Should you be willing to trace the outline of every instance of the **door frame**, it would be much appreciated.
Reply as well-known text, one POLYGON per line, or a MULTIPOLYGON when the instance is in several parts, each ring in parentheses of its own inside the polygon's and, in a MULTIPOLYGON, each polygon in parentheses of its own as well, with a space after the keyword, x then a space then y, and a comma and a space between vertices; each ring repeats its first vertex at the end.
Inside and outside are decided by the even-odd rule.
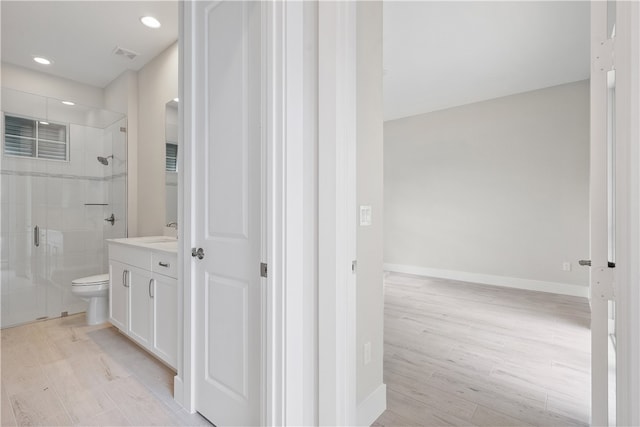
MULTIPOLYGON (((606 302, 592 289, 592 334, 596 334, 599 339, 592 339, 592 402, 591 424, 596 425, 608 425, 610 411, 616 411, 616 424, 621 425, 640 425, 640 409, 636 403, 640 397, 640 294, 640 189, 640 5, 636 2, 616 2, 616 37, 608 42, 606 24, 607 2, 592 1, 591 38, 593 53, 591 104, 592 116, 592 138, 604 138, 606 134, 606 123, 602 118, 606 113, 606 78, 602 75, 613 65, 616 72, 615 162, 616 208, 616 265, 612 277, 616 306, 616 408, 608 408, 608 350, 602 346, 603 339, 608 341, 606 302)), ((607 260, 603 258, 602 246, 606 247, 606 236, 596 224, 591 224, 591 240, 595 239, 600 248, 591 257, 594 266, 605 265, 607 260)), ((592 139, 591 144, 592 167, 601 167, 603 155, 600 143, 592 139)), ((591 190, 607 196, 601 183, 592 183, 591 190)))
MULTIPOLYGON (((317 202, 315 196, 317 192, 317 138, 317 77, 312 70, 318 66, 315 58, 318 35, 314 22, 317 17, 317 5, 305 2, 265 2, 262 10, 264 71, 262 77, 267 109, 262 118, 264 179, 263 186, 263 255, 268 265, 268 277, 262 283, 267 287, 263 307, 265 314, 262 331, 261 389, 261 425, 317 425, 317 305, 317 202)), ((190 248, 197 246, 193 210, 195 173, 195 132, 189 118, 193 118, 193 92, 197 90, 188 71, 195 60, 192 49, 195 36, 191 25, 192 1, 179 2, 179 114, 181 146, 184 152, 179 158, 180 193, 178 199, 179 245, 179 276, 182 282, 178 298, 179 337, 178 372, 174 381, 174 399, 191 413, 195 412, 195 326, 196 322, 195 279, 190 248)))
POLYGON ((616 306, 616 366, 617 372, 616 387, 616 420, 618 425, 640 425, 640 409, 637 404, 640 399, 640 194, 640 5, 636 2, 618 1, 616 8, 615 66, 616 70, 616 225, 616 257, 615 280, 616 306))
POLYGON ((318 290, 319 334, 319 389, 318 393, 319 425, 357 425, 356 376, 357 367, 356 346, 356 202, 356 9, 356 1, 319 2, 318 21, 319 93, 318 97, 319 141, 318 161, 319 177, 319 286, 318 290))

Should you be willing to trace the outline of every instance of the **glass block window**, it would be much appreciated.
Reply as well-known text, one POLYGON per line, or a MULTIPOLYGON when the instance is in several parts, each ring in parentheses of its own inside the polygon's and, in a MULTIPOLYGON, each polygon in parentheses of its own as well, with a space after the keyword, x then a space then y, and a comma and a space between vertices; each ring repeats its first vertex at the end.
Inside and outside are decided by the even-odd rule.
POLYGON ((4 155, 47 159, 64 161, 68 160, 68 128, 67 124, 53 123, 29 118, 6 115, 4 117, 4 155))

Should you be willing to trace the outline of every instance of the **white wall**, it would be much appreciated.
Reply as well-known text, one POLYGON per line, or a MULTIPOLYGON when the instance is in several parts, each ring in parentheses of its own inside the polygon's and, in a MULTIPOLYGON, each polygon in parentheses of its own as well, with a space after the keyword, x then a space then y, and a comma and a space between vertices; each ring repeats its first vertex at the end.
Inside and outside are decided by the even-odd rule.
POLYGON ((387 122, 384 127, 385 153, 385 240, 384 259, 387 268, 419 273, 457 277, 517 286, 587 296, 588 270, 577 265, 577 260, 588 256, 589 81, 573 83, 387 122), (562 271, 562 262, 571 262, 572 271, 562 271), (473 273, 469 276, 454 275, 460 272, 473 273))
POLYGON ((371 423, 377 418, 377 410, 385 410, 379 405, 385 401, 383 381, 383 318, 384 314, 383 281, 383 107, 382 84, 382 1, 357 3, 357 181, 356 188, 358 205, 372 206, 372 224, 367 226, 357 225, 357 317, 356 333, 358 422, 371 423), (371 344, 371 361, 365 365, 364 360, 364 346, 367 342, 371 344))
POLYGON ((1 63, 1 79, 2 87, 6 87, 28 93, 36 94, 62 100, 68 100, 80 104, 95 107, 103 107, 103 90, 100 88, 53 76, 10 64, 1 63))
POLYGON ((178 96, 178 45, 176 42, 142 68, 138 73, 138 156, 137 160, 138 206, 138 234, 142 236, 149 235, 162 235, 165 222, 165 108, 167 102, 178 96))

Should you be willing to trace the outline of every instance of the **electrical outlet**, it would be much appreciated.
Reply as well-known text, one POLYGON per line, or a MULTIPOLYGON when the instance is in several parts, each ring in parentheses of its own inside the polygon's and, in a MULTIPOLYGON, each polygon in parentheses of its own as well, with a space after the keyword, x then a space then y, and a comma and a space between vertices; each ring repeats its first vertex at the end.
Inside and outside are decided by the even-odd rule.
POLYGON ((371 361, 371 344, 370 342, 366 342, 363 347, 364 357, 364 365, 368 365, 371 361))
POLYGON ((571 263, 569 262, 563 262, 562 266, 562 270, 565 271, 571 271, 571 263))

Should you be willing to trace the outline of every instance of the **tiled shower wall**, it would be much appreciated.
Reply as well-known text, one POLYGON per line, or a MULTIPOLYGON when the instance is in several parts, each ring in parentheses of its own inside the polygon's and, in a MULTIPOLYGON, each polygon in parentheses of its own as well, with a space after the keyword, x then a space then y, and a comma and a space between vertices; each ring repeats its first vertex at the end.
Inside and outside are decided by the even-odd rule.
POLYGON ((104 129, 71 124, 69 128, 70 156, 67 162, 3 156, 0 165, 1 196, 0 205, 1 230, 0 271, 2 291, 2 327, 34 320, 38 318, 60 316, 62 312, 74 313, 86 310, 86 303, 71 294, 71 281, 76 278, 107 272, 107 253, 104 238, 126 237, 126 134, 119 129, 126 127, 126 118, 104 129), (40 230, 40 244, 37 248, 34 243, 34 229, 37 225, 40 230), (96 160, 98 156, 106 157, 114 154, 107 167, 96 160), (113 212, 117 222, 112 226, 105 220, 113 212))

